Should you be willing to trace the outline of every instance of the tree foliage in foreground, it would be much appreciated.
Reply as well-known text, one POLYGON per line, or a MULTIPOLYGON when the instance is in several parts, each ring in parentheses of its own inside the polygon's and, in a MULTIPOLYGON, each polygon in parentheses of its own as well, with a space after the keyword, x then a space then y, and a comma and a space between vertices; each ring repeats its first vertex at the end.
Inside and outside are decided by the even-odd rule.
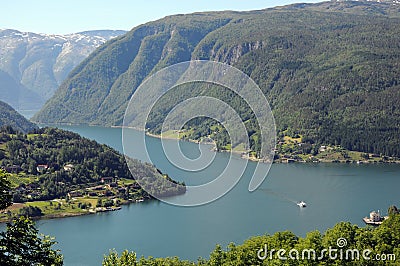
MULTIPOLYGON (((138 260, 134 252, 125 251, 119 256, 115 250, 111 251, 103 260, 103 266, 118 265, 135 265, 139 266, 158 265, 175 265, 179 266, 196 265, 220 266, 225 265, 336 265, 399 265, 400 255, 400 214, 392 213, 389 218, 380 226, 376 228, 368 227, 359 227, 348 222, 340 222, 323 234, 318 231, 309 232, 305 237, 300 237, 288 231, 278 232, 273 235, 256 236, 246 240, 242 245, 229 244, 225 251, 219 244, 210 255, 208 260, 204 259, 200 259, 196 262, 184 261, 176 257, 172 258, 145 258, 143 257, 138 260), (338 250, 336 254, 338 259, 332 259, 326 252, 324 257, 319 259, 324 249, 329 250, 330 247, 338 250), (268 256, 263 260, 258 258, 257 254, 259 250, 267 245, 268 256), (289 251, 293 249, 299 251, 299 260, 290 259, 289 251), (285 249, 287 253, 282 255, 288 259, 282 260, 278 258, 278 249, 285 249), (340 238, 346 239, 347 243, 343 248, 339 248, 337 243, 340 238), (359 250, 359 256, 349 254, 346 260, 346 254, 347 250, 355 250, 359 250), (361 253, 367 249, 372 252, 368 255, 369 259, 364 258, 361 253), (308 250, 315 250, 315 260, 313 253, 308 258, 308 250), (340 259, 340 250, 343 250, 343 259, 340 259), (268 254, 274 249, 272 259, 268 254), (302 251, 306 251, 304 258, 302 256, 302 251), (377 260, 378 256, 382 260, 377 260)), ((263 251, 260 255, 265 255, 263 251)))
POLYGON ((12 223, 7 223, 7 231, 0 233, 1 238, 0 241, 0 257, 1 265, 19 266, 38 265, 63 265, 63 257, 58 250, 53 250, 52 247, 56 242, 50 236, 40 236, 33 221, 25 217, 21 216, 19 219, 15 219, 12 223))
MULTIPOLYGON (((39 235, 39 232, 33 221, 23 216, 22 216, 12 222, 7 224, 6 230, 0 233, 0 265, 5 266, 26 266, 41 265, 46 266, 55 265, 53 266, 63 265, 63 257, 58 250, 53 250, 52 246, 56 243, 52 237, 39 235)), ((8 197, 10 188, 7 179, 8 175, 1 170, 0 171, 0 185, 2 193, 1 196, 1 204, 0 208, 3 209, 11 204, 11 198, 8 197)))
POLYGON ((12 199, 12 195, 10 192, 10 183, 7 178, 7 174, 0 169, 0 210, 2 210, 6 208, 12 204, 11 199, 12 199))

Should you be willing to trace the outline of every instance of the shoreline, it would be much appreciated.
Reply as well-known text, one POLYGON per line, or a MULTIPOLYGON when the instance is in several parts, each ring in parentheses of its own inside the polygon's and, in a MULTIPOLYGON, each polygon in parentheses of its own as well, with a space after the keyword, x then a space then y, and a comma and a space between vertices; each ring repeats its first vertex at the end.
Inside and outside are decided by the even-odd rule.
MULTIPOLYGON (((308 163, 312 164, 319 163, 329 163, 352 164, 400 164, 400 160, 377 161, 375 160, 341 160, 331 159, 333 160, 325 159, 321 159, 315 158, 315 161, 310 161, 288 158, 285 157, 289 154, 280 154, 281 158, 273 160, 273 163, 282 163, 286 164, 295 163, 308 163)), ((146 136, 152 137, 160 139, 185 141, 198 144, 212 145, 214 143, 203 143, 197 140, 187 139, 183 139, 176 137, 163 137, 160 135, 151 133, 145 130, 134 127, 124 126, 118 126, 114 125, 108 126, 91 124, 67 123, 54 123, 50 124, 38 123, 38 125, 51 125, 55 126, 59 125, 74 126, 87 126, 92 127, 115 128, 124 128, 136 130, 142 132, 144 132, 146 136)), ((253 156, 248 156, 244 155, 244 151, 220 150, 219 151, 213 150, 216 152, 231 152, 240 156, 241 159, 247 160, 255 162, 265 162, 265 159, 256 158, 253 156)), ((353 152, 358 152, 357 150, 353 152)))
MULTIPOLYGON (((99 213, 103 213, 116 211, 122 209, 122 206, 125 205, 135 204, 147 202, 148 200, 144 200, 138 201, 139 200, 133 201, 128 201, 124 202, 119 206, 113 207, 109 209, 107 209, 97 210, 97 207, 95 208, 83 210, 80 212, 63 212, 46 214, 42 216, 28 217, 31 219, 35 221, 42 220, 49 220, 66 218, 75 217, 81 216, 92 215, 99 213)), ((6 218, 0 218, 0 224, 3 224, 11 222, 17 216, 12 216, 14 217, 6 218)), ((21 208, 24 207, 27 202, 23 203, 14 203, 6 209, 1 211, 4 213, 15 205, 21 206, 21 208)), ((48 202, 49 202, 53 200, 49 200, 48 202)), ((103 208, 105 207, 101 207, 99 208, 103 208)))
MULTIPOLYGON (((388 161, 383 162, 372 160, 337 160, 321 159, 315 158, 315 161, 309 161, 287 158, 284 157, 287 155, 283 154, 282 155, 284 158, 274 159, 273 163, 283 164, 298 163, 307 163, 311 164, 322 163, 329 163, 336 164, 334 163, 347 164, 359 164, 357 165, 366 164, 400 164, 400 160, 388 161)), ((211 143, 203 143, 197 140, 188 139, 184 139, 169 137, 163 137, 160 135, 150 133, 146 131, 145 135, 156 138, 160 139, 173 140, 177 140, 190 142, 198 144, 210 145, 214 145, 214 149, 211 149, 215 152, 230 152, 239 155, 241 159, 257 162, 265 163, 266 159, 257 158, 253 156, 247 156, 244 151, 240 151, 226 150, 224 149, 219 151, 215 150, 215 144, 211 143)), ((130 127, 125 127, 131 129, 140 130, 136 128, 130 127)), ((121 126, 113 126, 116 128, 124 128, 121 126)))
MULTIPOLYGON (((75 213, 68 212, 55 214, 51 214, 40 216, 29 217, 29 219, 36 221, 43 220, 49 220, 66 218, 73 217, 83 216, 88 215, 95 214, 88 211, 87 212, 75 213)), ((0 224, 4 224, 6 223, 13 222, 11 221, 17 217, 12 217, 10 218, 4 218, 0 219, 0 224)))

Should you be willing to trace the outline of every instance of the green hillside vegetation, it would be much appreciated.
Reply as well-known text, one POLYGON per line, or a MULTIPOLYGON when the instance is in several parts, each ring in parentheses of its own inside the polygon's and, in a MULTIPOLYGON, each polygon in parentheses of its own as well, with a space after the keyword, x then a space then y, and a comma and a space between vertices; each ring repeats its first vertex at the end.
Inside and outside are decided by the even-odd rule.
MULTIPOLYGON (((7 223, 6 228, 2 229, 0 233, 0 260, 2 265, 13 266, 22 265, 55 265, 53 266, 63 265, 63 257, 59 251, 52 248, 57 242, 51 237, 40 234, 33 221, 24 216, 20 216, 18 219, 14 219, 11 223, 7 223)), ((10 183, 8 179, 9 175, 1 170, 0 171, 0 211, 3 212, 8 206, 12 205, 11 196, 11 191, 10 183)), ((36 216, 41 214, 41 210, 38 208, 29 208, 27 212, 34 212, 36 216)))
POLYGON ((29 132, 33 130, 38 128, 35 124, 29 121, 24 117, 16 111, 9 105, 8 104, 1 101, 0 102, 0 128, 5 128, 6 126, 10 132, 11 130, 11 132, 15 130, 23 132, 29 132))
POLYGON ((305 237, 300 237, 289 231, 279 232, 272 235, 254 236, 239 245, 230 243, 225 250, 219 245, 211 252, 208 259, 200 259, 196 262, 182 260, 176 257, 172 258, 137 258, 135 253, 126 251, 119 255, 114 249, 103 260, 103 266, 120 265, 165 265, 184 266, 195 265, 214 266, 241 265, 245 266, 250 265, 358 265, 366 266, 385 265, 397 265, 400 257, 400 215, 395 207, 391 207, 395 210, 378 228, 366 227, 360 227, 347 222, 340 222, 323 234, 318 231, 309 232, 305 237), (339 247, 337 243, 342 237, 347 241, 346 245, 339 247), (259 249, 263 249, 259 254, 262 259, 257 258, 259 249), (278 253, 282 248, 286 253, 278 253), (265 252, 267 246, 267 254, 264 260, 265 252), (299 254, 290 251, 297 250, 299 254), (371 252, 363 253, 365 249, 371 252), (359 253, 352 253, 357 249, 359 253), (287 258, 281 260, 279 256, 287 258))
POLYGON ((4 219, 11 215, 40 216, 66 213, 81 213, 96 207, 109 207, 132 201, 150 199, 154 196, 165 197, 185 193, 185 186, 174 181, 150 164, 133 159, 127 159, 133 173, 129 170, 124 156, 110 147, 82 137, 75 133, 53 128, 41 128, 28 135, 20 133, 12 134, 5 130, 0 130, 0 167, 9 173, 8 179, 11 183, 13 190, 13 203, 22 203, 12 206, 4 215, 0 215, 0 219, 4 219), (141 183, 151 194, 150 196, 135 180, 141 178, 141 183))
MULTIPOLYGON (((230 64, 238 68, 255 80, 269 100, 276 120, 278 133, 291 137, 302 135, 304 144, 316 150, 322 145, 339 146, 347 150, 389 156, 400 156, 400 141, 399 137, 400 121, 400 59, 400 5, 392 3, 334 1, 314 4, 301 4, 250 12, 214 12, 172 16, 134 28, 131 32, 102 46, 71 73, 69 77, 60 87, 57 93, 32 120, 49 123, 76 123, 106 125, 121 125, 127 103, 141 81, 162 67, 192 59, 213 60, 230 64)), ((179 89, 164 96, 161 103, 156 107, 147 125, 151 133, 159 133, 160 123, 174 104, 196 95, 209 95, 222 99, 239 112, 246 125, 250 137, 252 154, 256 156, 259 149, 259 131, 252 112, 240 98, 228 90, 204 85, 192 90, 179 89)), ((219 124, 209 119, 195 119, 184 126, 194 134, 187 137, 194 139, 213 135, 221 149, 229 147, 229 140, 219 124), (212 126, 218 128, 218 132, 209 131, 212 126)))

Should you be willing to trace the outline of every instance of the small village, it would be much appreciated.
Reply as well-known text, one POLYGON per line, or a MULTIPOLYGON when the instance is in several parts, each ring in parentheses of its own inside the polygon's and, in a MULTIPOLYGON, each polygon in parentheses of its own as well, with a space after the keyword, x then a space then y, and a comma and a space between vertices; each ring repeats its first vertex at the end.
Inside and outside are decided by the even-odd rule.
POLYGON ((400 158, 371 153, 366 153, 347 150, 339 145, 319 145, 305 141, 301 135, 298 135, 294 137, 284 136, 279 138, 276 146, 275 153, 274 162, 279 163, 293 163, 297 162, 302 163, 351 163, 358 164, 381 163, 400 163, 400 158))
MULTIPOLYGON (((0 213, 0 222, 8 221, 13 217, 18 216, 23 208, 38 208, 40 209, 38 218, 53 218, 83 215, 104 212, 120 210, 122 204, 139 203, 151 199, 149 195, 143 191, 136 180, 116 177, 103 177, 97 182, 73 187, 63 198, 43 200, 43 190, 38 183, 33 181, 50 170, 49 164, 41 164, 36 166, 37 176, 31 176, 27 177, 21 173, 22 169, 19 165, 15 165, 1 168, 11 174, 14 178, 16 184, 14 198, 14 204, 0 213)), ((66 164, 61 171, 71 172, 76 167, 72 164, 66 164)), ((66 186, 66 184, 60 181, 58 186, 66 186)))

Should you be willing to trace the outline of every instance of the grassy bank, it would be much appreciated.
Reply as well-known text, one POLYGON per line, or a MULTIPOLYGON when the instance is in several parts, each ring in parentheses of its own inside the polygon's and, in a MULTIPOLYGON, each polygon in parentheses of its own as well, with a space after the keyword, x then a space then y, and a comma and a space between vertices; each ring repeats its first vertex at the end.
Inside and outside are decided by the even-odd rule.
MULTIPOLYGON (((311 163, 321 162, 324 163, 355 163, 359 164, 378 163, 400 163, 400 159, 395 157, 386 156, 381 154, 374 154, 348 150, 338 145, 319 145, 306 142, 300 134, 294 137, 283 135, 278 137, 278 140, 276 145, 274 163, 290 163, 294 162, 311 163)), ((209 141, 213 136, 211 135, 194 140, 189 138, 193 134, 193 129, 191 130, 170 130, 162 133, 162 135, 147 133, 146 134, 153 137, 165 139, 177 139, 190 141, 198 143, 200 142, 209 143, 209 141)), ((254 161, 264 161, 257 157, 255 151, 250 151, 247 157, 244 144, 239 144, 232 149, 231 144, 227 144, 220 147, 219 151, 224 152, 231 152, 239 154, 242 154, 242 158, 254 161)))
POLYGON ((51 219, 77 216, 93 214, 97 212, 102 212, 105 210, 114 210, 121 205, 127 204, 135 202, 140 202, 146 199, 141 199, 132 200, 126 200, 119 198, 110 199, 106 197, 91 197, 85 196, 69 199, 71 200, 61 199, 56 199, 48 201, 38 201, 22 203, 15 203, 0 213, 0 223, 7 222, 20 215, 22 210, 29 207, 35 207, 41 209, 42 215, 38 216, 33 216, 34 219, 51 219), (100 199, 104 203, 111 200, 114 204, 107 209, 104 205, 101 208, 98 204, 100 199))

